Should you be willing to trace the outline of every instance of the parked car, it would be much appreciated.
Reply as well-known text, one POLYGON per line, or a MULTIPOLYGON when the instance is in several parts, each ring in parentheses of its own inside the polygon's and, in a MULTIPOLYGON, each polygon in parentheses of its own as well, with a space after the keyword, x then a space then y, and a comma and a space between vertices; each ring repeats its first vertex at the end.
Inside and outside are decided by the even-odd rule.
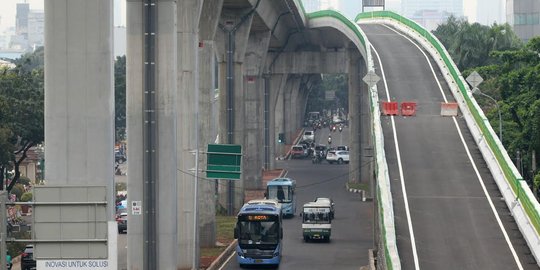
POLYGON ((35 269, 36 267, 36 262, 33 258, 33 245, 26 245, 26 246, 22 254, 21 255, 21 259, 20 266, 21 270, 26 270, 35 269))
POLYGON ((315 139, 315 132, 313 131, 305 131, 303 135, 302 140, 307 141, 311 141, 312 143, 315 139))
POLYGON ((332 150, 327 152, 326 161, 327 159, 328 163, 332 164, 335 162, 337 162, 339 164, 345 163, 348 164, 349 162, 349 151, 332 150))
POLYGON ((344 145, 339 145, 341 146, 336 146, 336 150, 349 151, 349 147, 344 145))
POLYGON ((122 212, 124 213, 120 213, 116 220, 117 221, 118 229, 118 233, 122 233, 126 232, 127 234, 127 216, 128 216, 127 212, 122 212))
POLYGON ((296 145, 292 146, 290 153, 291 154, 291 158, 303 158, 307 157, 307 150, 304 146, 300 145, 296 145))
POLYGON ((120 163, 120 164, 124 163, 127 159, 125 155, 119 151, 115 151, 115 161, 116 163, 120 163))
POLYGON ((330 205, 330 219, 334 219, 335 212, 334 205, 335 205, 332 199, 331 198, 319 197, 315 199, 314 202, 316 202, 328 204, 330 205))

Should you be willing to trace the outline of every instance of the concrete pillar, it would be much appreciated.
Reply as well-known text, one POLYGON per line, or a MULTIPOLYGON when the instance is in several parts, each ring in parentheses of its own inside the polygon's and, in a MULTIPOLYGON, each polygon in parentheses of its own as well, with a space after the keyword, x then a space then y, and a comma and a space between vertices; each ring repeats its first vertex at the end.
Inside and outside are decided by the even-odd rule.
MULTIPOLYGON (((156 219, 157 227, 157 269, 177 269, 176 257, 178 253, 177 238, 177 155, 176 151, 177 139, 176 105, 177 93, 177 68, 176 1, 158 1, 157 6, 157 11, 159 18, 157 22, 156 41, 156 62, 147 64, 155 69, 156 78, 155 89, 157 108, 156 112, 158 143, 156 152, 158 161, 157 165, 158 175, 156 181, 158 194, 156 219)), ((143 158, 145 154, 143 147, 144 113, 143 108, 144 94, 147 90, 144 83, 145 57, 143 11, 143 0, 132 0, 127 2, 127 126, 129 131, 128 140, 129 149, 128 154, 128 180, 129 205, 135 201, 143 201, 143 189, 145 181, 150 181, 143 178, 143 158)), ((143 222, 144 215, 130 215, 129 219, 127 263, 130 270, 144 269, 145 253, 144 231, 143 222)))
POLYGON ((285 87, 287 83, 288 75, 286 74, 276 74, 271 76, 270 80, 270 113, 270 120, 269 118, 270 126, 270 148, 273 154, 270 165, 271 169, 275 169, 275 157, 280 157, 284 155, 283 151, 284 145, 277 143, 278 134, 284 132, 284 97, 285 87))
POLYGON ((250 35, 246 52, 245 61, 244 65, 245 69, 243 81, 245 90, 244 105, 245 103, 245 125, 244 134, 245 139, 243 151, 244 159, 243 170, 245 185, 246 189, 258 189, 263 188, 262 181, 263 156, 264 152, 263 146, 265 145, 264 138, 264 118, 263 114, 264 104, 264 82, 262 73, 270 39, 270 31, 262 31, 250 35))
POLYGON ((107 187, 108 214, 109 220, 113 220, 114 214, 114 108, 112 34, 112 2, 107 0, 85 1, 61 1, 45 1, 45 70, 45 148, 47 175, 46 179, 49 185, 101 185, 107 187))
POLYGON ((360 174, 364 169, 361 165, 361 161, 360 156, 362 152, 360 141, 361 136, 360 131, 360 91, 362 91, 360 83, 360 56, 356 49, 349 49, 348 54, 348 65, 349 111, 349 138, 351 151, 350 152, 349 179, 350 182, 360 182, 360 174))
POLYGON ((290 76, 285 90, 284 101, 284 120, 286 139, 287 140, 286 144, 293 144, 296 137, 296 132, 299 127, 297 116, 298 112, 297 99, 300 89, 299 89, 301 81, 301 76, 295 75, 297 76, 290 76))
MULTIPOLYGON (((216 37, 218 52, 218 59, 220 63, 219 77, 220 99, 220 143, 229 143, 228 138, 231 134, 233 144, 239 144, 245 147, 245 107, 243 102, 245 94, 243 82, 243 66, 245 54, 252 22, 253 16, 243 17, 250 10, 222 10, 219 27, 221 29, 216 32, 216 37), (233 55, 231 66, 234 74, 231 76, 233 87, 233 97, 234 103, 232 107, 232 112, 227 110, 228 107, 227 102, 228 98, 227 89, 227 83, 231 83, 227 79, 227 61, 229 46, 229 38, 234 45, 232 49, 233 55), (233 120, 233 125, 232 130, 228 130, 227 124, 229 115, 232 114, 233 120)), ((232 212, 236 214, 244 203, 244 174, 242 174, 240 180, 226 181, 221 181, 226 188, 225 196, 231 187, 234 194, 234 199, 232 203, 232 212)), ((222 198, 224 194, 220 192, 220 202, 224 202, 222 198)), ((241 161, 245 165, 245 156, 241 161)), ((225 210, 229 206, 225 205, 225 210)))
POLYGON ((178 197, 178 221, 177 225, 178 237, 177 269, 198 269, 199 259, 198 233, 196 229, 198 225, 196 221, 197 207, 196 202, 197 186, 199 173, 196 166, 199 153, 195 153, 199 146, 199 131, 198 93, 199 89, 198 64, 198 46, 199 42, 198 31, 200 14, 203 2, 196 0, 178 1, 177 51, 178 57, 177 67, 178 71, 178 95, 177 104, 178 108, 177 115, 178 122, 177 131, 177 149, 178 161, 176 166, 178 183, 177 189, 178 197))
MULTIPOLYGON (((204 1, 199 22, 199 37, 201 44, 199 47, 199 136, 199 150, 205 150, 208 144, 214 144, 217 136, 217 129, 212 125, 218 121, 214 118, 213 104, 215 84, 215 44, 213 40, 215 35, 219 16, 223 2, 223 0, 217 1, 204 1)), ((211 179, 206 179, 204 173, 201 174, 203 178, 199 178, 198 194, 199 200, 198 214, 199 220, 199 241, 200 247, 213 247, 216 241, 215 206, 215 180, 211 179)), ((206 169, 206 155, 199 155, 199 168, 206 169)))

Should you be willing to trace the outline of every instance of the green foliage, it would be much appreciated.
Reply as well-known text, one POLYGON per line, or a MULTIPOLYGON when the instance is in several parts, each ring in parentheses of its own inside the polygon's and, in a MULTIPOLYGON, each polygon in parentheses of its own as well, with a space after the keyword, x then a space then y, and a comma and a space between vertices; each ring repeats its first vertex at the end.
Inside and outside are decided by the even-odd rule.
MULTIPOLYGON (((0 149, 0 171, 4 171, 8 168, 14 168, 15 172, 12 183, 7 188, 9 191, 17 183, 20 176, 19 165, 26 157, 26 153, 32 146, 42 143, 44 139, 44 84, 43 61, 43 50, 41 49, 32 54, 28 54, 15 61, 17 63, 17 67, 13 69, 0 69, 0 120, 0 149)), ((0 176, 0 183, 5 180, 0 176)))
POLYGON ((29 192, 26 192, 22 194, 20 201, 23 202, 27 202, 32 201, 33 197, 33 193, 29 192))
POLYGON ((120 191, 126 191, 127 189, 127 183, 121 182, 117 182, 115 185, 115 187, 116 193, 120 191))
MULTIPOLYGON (((12 243, 6 243, 8 254, 13 258, 14 258, 23 252, 27 244, 26 243, 18 242, 14 242, 12 243)), ((16 239, 31 239, 31 234, 28 230, 27 232, 14 232, 9 236, 11 236, 16 239)))
POLYGON ((309 97, 307 105, 306 112, 315 111, 321 112, 325 109, 328 110, 330 109, 343 108, 348 112, 348 76, 345 74, 324 74, 322 79, 319 83, 314 85, 309 97), (325 100, 325 91, 335 91, 336 101, 329 101, 325 100))
POLYGON ((450 54, 452 58, 460 70, 487 65, 493 63, 494 59, 490 55, 493 51, 509 50, 518 48, 522 46, 521 42, 508 24, 487 26, 481 25, 477 23, 471 24, 464 19, 458 19, 454 17, 450 17, 446 23, 440 25, 432 32, 441 42, 450 54))
POLYGON ((19 179, 19 183, 23 185, 27 186, 31 184, 31 180, 27 177, 25 176, 21 176, 19 179))
MULTIPOLYGON (((516 160, 518 150, 521 154, 523 169, 522 173, 525 180, 532 181, 532 152, 540 153, 540 56, 539 52, 540 46, 540 38, 533 38, 524 46, 520 48, 502 51, 492 51, 490 55, 492 64, 472 68, 463 72, 464 78, 474 69, 484 78, 484 82, 479 86, 483 92, 497 100, 502 114, 503 143, 510 157, 516 160)), ((475 97, 488 118, 494 130, 498 133, 498 113, 496 107, 490 99, 475 97)), ((537 160, 536 167, 540 165, 537 160)))
POLYGON ((533 186, 535 190, 539 190, 538 189, 540 186, 540 171, 534 178, 533 182, 533 186))
POLYGON ((115 135, 116 141, 122 141, 126 139, 126 56, 121 56, 116 59, 114 68, 115 84, 115 135))
POLYGON ((24 186, 20 184, 15 184, 11 190, 11 192, 9 193, 16 195, 17 200, 20 200, 22 195, 24 192, 24 186))

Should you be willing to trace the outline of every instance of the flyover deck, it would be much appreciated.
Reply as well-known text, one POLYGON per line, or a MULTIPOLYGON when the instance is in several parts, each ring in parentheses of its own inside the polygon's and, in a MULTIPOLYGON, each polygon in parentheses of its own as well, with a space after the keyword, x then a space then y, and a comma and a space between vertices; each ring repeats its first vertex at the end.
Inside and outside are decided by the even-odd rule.
POLYGON ((382 116, 385 148, 392 188, 398 249, 403 269, 538 269, 498 190, 496 185, 471 136, 462 118, 440 117, 440 102, 454 100, 436 65, 431 58, 427 58, 417 46, 396 31, 381 25, 361 25, 374 47, 373 53, 376 71, 380 77, 386 79, 386 88, 382 79, 378 86, 380 101, 413 102, 417 103, 415 116, 382 116))

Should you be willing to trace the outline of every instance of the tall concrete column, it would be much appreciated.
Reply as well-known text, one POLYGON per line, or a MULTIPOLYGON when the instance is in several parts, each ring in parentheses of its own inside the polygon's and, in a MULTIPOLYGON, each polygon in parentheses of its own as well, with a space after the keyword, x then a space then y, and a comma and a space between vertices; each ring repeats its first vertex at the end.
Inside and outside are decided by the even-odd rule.
MULTIPOLYGON (((253 16, 244 17, 250 10, 222 10, 219 26, 220 29, 216 32, 216 39, 218 51, 218 60, 220 61, 219 70, 220 108, 220 143, 229 143, 238 144, 245 147, 244 120, 245 122, 245 107, 243 102, 245 94, 243 82, 243 66, 245 54, 252 22, 253 16), (232 107, 228 104, 229 96, 227 92, 227 84, 232 85, 232 98, 233 102, 232 107), (228 123, 233 122, 233 127, 229 130, 228 123), (227 71, 232 72, 232 76, 227 75, 227 71), (232 136, 232 143, 228 140, 232 136)), ((223 206, 227 209, 230 203, 232 203, 232 212, 236 214, 244 203, 244 174, 242 174, 240 180, 233 180, 233 182, 225 181, 220 181, 220 204, 224 201, 222 196, 228 197, 228 192, 232 190, 234 199, 223 206), (225 195, 223 192, 225 188, 225 195)), ((241 161, 245 165, 245 156, 241 161)))
POLYGON ((177 51, 178 57, 177 67, 178 71, 178 79, 177 84, 179 97, 177 101, 178 110, 177 117, 178 121, 177 132, 177 149, 178 161, 176 166, 178 183, 177 189, 178 197, 178 221, 177 225, 178 237, 177 269, 198 269, 199 259, 198 233, 196 229, 198 227, 196 215, 197 211, 196 207, 198 178, 197 166, 199 136, 198 132, 199 128, 198 95, 199 88, 198 65, 198 48, 199 40, 198 31, 200 14, 203 1, 193 0, 178 1, 177 51))
POLYGON ((296 135, 296 132, 299 126, 297 122, 296 114, 298 109, 296 105, 297 99, 298 94, 300 90, 299 88, 301 81, 301 76, 295 75, 297 76, 290 76, 285 90, 284 97, 284 109, 285 131, 287 144, 293 144, 296 135))
POLYGON ((245 185, 246 189, 259 189, 263 187, 262 181, 263 156, 264 152, 262 146, 265 145, 264 138, 264 119, 263 115, 264 99, 264 80, 262 77, 262 70, 264 66, 270 38, 270 31, 262 31, 250 35, 246 52, 245 61, 244 65, 245 69, 243 81, 245 90, 245 96, 244 100, 245 108, 245 137, 243 152, 244 158, 243 169, 245 185))
MULTIPOLYGON (((157 8, 158 18, 156 28, 156 57, 155 63, 145 63, 144 26, 143 15, 144 5, 143 0, 129 0, 127 5, 127 126, 129 131, 128 140, 128 173, 129 177, 128 186, 129 199, 128 206, 135 202, 143 202, 145 181, 155 181, 157 190, 155 195, 159 194, 156 207, 157 240, 156 247, 157 259, 157 269, 177 269, 176 257, 178 253, 177 238, 177 154, 176 150, 177 140, 176 104, 177 94, 177 70, 176 1, 157 1, 157 8), (157 179, 144 179, 144 163, 145 150, 143 146, 145 125, 149 124, 144 121, 145 112, 143 107, 145 91, 152 91, 145 86, 145 72, 147 68, 155 70, 155 85, 147 87, 155 89, 156 103, 157 149, 155 150, 157 163, 157 179)), ((149 259, 145 256, 145 248, 148 248, 144 236, 144 224, 150 221, 144 219, 144 215, 133 215, 129 212, 128 249, 127 259, 128 269, 135 270, 144 269, 144 262, 149 259)))
POLYGON ((270 113, 270 117, 269 121, 270 125, 270 140, 271 146, 270 148, 273 154, 271 158, 271 169, 275 169, 275 158, 283 156, 283 144, 277 143, 278 133, 284 133, 284 97, 285 87, 287 83, 288 79, 288 75, 284 74, 277 74, 271 76, 270 89, 270 107, 269 111, 274 113, 270 113))
MULTIPOLYGON (((223 0, 218 1, 204 1, 199 22, 199 34, 201 45, 199 48, 199 144, 199 150, 205 150, 208 144, 214 144, 217 136, 217 129, 212 125, 218 121, 215 118, 213 107, 214 91, 216 83, 215 76, 215 44, 213 40, 215 35, 219 16, 223 4, 223 0)), ((216 241, 215 204, 215 180, 211 179, 206 179, 204 173, 201 174, 203 178, 199 178, 198 185, 199 206, 198 210, 199 222, 199 241, 200 247, 213 247, 216 241)), ((206 168, 206 155, 199 155, 199 168, 206 168)))
POLYGON ((361 121, 360 114, 360 91, 362 91, 361 86, 359 82, 360 78, 360 56, 356 49, 349 49, 348 54, 348 69, 349 117, 349 137, 351 152, 349 170, 349 181, 358 183, 361 181, 360 174, 364 169, 361 165, 361 161, 360 157, 362 153, 360 141, 361 137, 360 122, 361 121))
POLYGON ((45 106, 45 150, 48 184, 52 185, 107 186, 107 211, 109 220, 113 220, 114 214, 114 112, 113 67, 112 20, 112 4, 109 0, 81 1, 61 0, 57 1, 45 1, 45 106))

